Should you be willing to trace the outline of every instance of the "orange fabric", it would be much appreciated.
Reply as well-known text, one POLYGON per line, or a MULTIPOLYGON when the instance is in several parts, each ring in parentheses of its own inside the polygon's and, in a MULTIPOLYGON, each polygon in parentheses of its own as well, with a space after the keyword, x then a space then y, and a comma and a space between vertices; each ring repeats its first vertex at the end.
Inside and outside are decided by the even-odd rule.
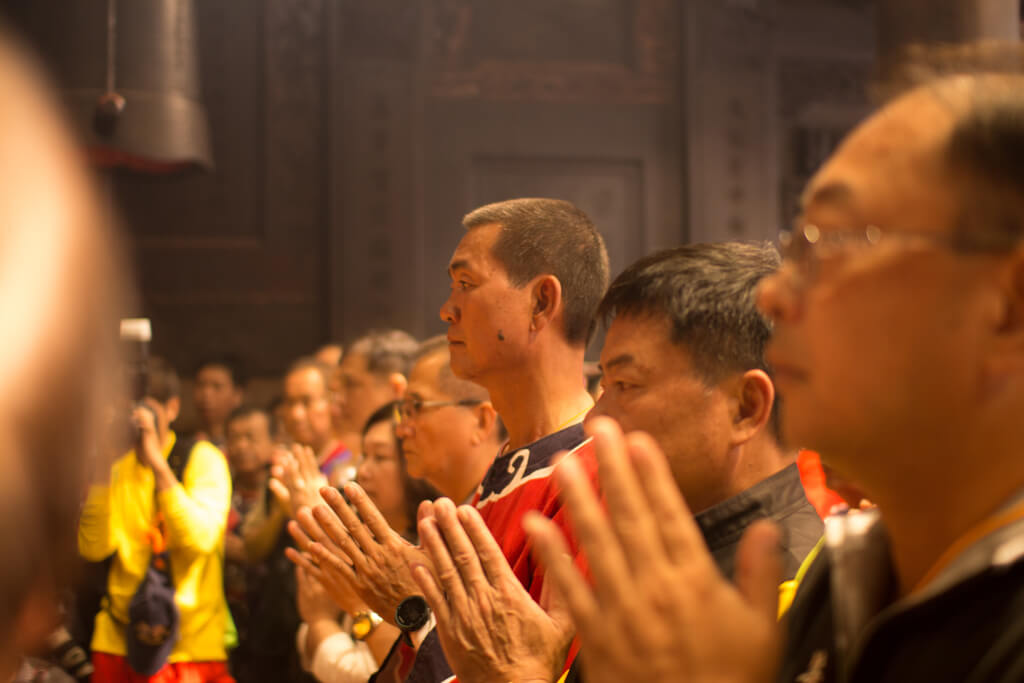
POLYGON ((180 662, 167 664, 153 676, 144 676, 132 670, 125 657, 95 651, 92 656, 94 671, 91 679, 92 683, 236 683, 227 668, 227 663, 222 661, 204 662, 180 662))
POLYGON ((828 516, 832 508, 836 505, 844 502, 840 495, 826 486, 826 476, 818 453, 805 449, 800 451, 797 456, 797 464, 801 481, 807 498, 822 519, 828 516))

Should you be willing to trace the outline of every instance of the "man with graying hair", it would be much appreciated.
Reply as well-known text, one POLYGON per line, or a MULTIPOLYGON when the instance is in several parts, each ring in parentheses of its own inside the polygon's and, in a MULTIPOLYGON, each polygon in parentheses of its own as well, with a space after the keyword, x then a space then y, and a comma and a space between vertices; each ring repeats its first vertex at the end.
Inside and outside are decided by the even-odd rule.
POLYGON ((470 500, 494 459, 505 436, 503 427, 485 388, 455 376, 450 365, 450 354, 446 337, 438 336, 422 343, 411 371, 406 395, 401 403, 401 421, 396 430, 402 441, 402 450, 410 476, 424 478, 444 495, 462 503, 470 500))
POLYGON ((338 368, 341 387, 339 402, 341 429, 352 435, 340 434, 343 439, 349 438, 349 444, 358 444, 360 435, 368 418, 379 408, 389 402, 401 398, 413 357, 418 347, 418 342, 406 332, 395 329, 370 330, 346 347, 338 368))
MULTIPOLYGON (((103 412, 115 397, 117 321, 125 302, 124 268, 109 219, 97 197, 78 149, 58 116, 56 103, 31 65, 0 26, 0 204, 0 315, 4 322, 4 343, 0 361, 0 551, 0 680, 12 680, 22 654, 38 652, 59 622, 57 599, 75 564, 75 536, 78 511, 90 456, 105 452, 103 412)), ((110 463, 96 462, 95 467, 106 468, 110 463)))
MULTIPOLYGON (((1015 682, 1024 680, 1024 475, 1020 423, 1024 404, 1024 75, 976 72, 943 76, 903 93, 854 130, 808 184, 796 229, 783 237, 783 268, 763 284, 759 304, 776 324, 768 355, 785 402, 782 425, 786 438, 821 452, 823 462, 863 487, 879 510, 829 522, 825 547, 801 584, 783 633, 773 618, 779 532, 770 525, 754 525, 739 550, 737 588, 720 579, 679 494, 662 483, 668 469, 657 448, 640 434, 624 437, 610 424, 595 425, 596 448, 603 470, 607 512, 602 511, 572 457, 564 461, 560 472, 577 537, 590 557, 594 583, 588 584, 562 556, 561 532, 540 519, 529 520, 528 528, 579 629, 586 677, 592 681, 655 680, 885 683, 900 681, 1015 682)), ((1024 63, 1016 46, 1010 63, 1024 63)))
MULTIPOLYGON (((691 502, 695 520, 719 573, 728 578, 735 577, 739 541, 745 528, 759 520, 773 520, 785 531, 781 544, 784 579, 791 580, 822 534, 822 522, 805 496, 792 452, 779 445, 774 384, 764 356, 772 325, 755 307, 757 283, 777 270, 778 254, 770 245, 725 243, 692 245, 657 252, 634 263, 613 281, 597 312, 608 326, 601 357, 603 391, 590 417, 611 417, 624 429, 646 431, 664 452, 669 466, 666 479, 691 502)), ((423 580, 424 592, 438 616, 438 626, 449 662, 461 680, 528 680, 555 676, 570 635, 564 610, 541 611, 513 581, 507 565, 495 557, 493 542, 468 506, 455 511, 447 500, 421 509, 420 534, 440 581, 423 580), (464 560, 478 555, 482 572, 464 560), (501 629, 487 626, 498 617, 501 629)), ((617 646, 629 644, 629 636, 622 634, 617 646)))

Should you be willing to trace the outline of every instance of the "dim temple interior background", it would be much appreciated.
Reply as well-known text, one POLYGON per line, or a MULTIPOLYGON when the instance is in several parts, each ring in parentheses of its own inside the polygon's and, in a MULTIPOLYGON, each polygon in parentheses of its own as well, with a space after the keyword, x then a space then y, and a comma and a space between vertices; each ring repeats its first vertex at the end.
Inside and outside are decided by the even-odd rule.
MULTIPOLYGON (((111 164, 101 172, 133 243, 143 314, 153 318, 154 347, 187 374, 198 359, 213 352, 235 351, 257 377, 274 377, 293 358, 328 340, 345 341, 371 327, 399 326, 420 337, 444 330, 436 312, 447 293, 446 262, 461 233, 460 216, 480 204, 516 196, 554 196, 572 200, 591 215, 608 242, 613 274, 646 252, 688 241, 771 238, 791 218, 801 186, 842 135, 871 108, 867 85, 893 51, 911 40, 1020 36, 1019 0, 462 0, 120 0, 0 0, 0 5, 36 47, 71 100, 84 79, 102 86, 108 46, 108 10, 118 13, 116 69, 127 76, 146 61, 155 39, 185 40, 171 52, 173 68, 196 71, 195 95, 205 111, 211 167, 195 163, 145 170, 111 164), (169 37, 145 34, 163 26, 169 37)), ((89 128, 88 112, 76 116, 80 130, 89 128)))

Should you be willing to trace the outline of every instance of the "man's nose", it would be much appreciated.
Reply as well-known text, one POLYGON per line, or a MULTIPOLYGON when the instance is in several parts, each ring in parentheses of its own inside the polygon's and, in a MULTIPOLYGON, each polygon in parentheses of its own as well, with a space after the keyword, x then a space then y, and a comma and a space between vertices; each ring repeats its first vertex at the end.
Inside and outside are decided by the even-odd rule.
POLYGON ((759 285, 757 292, 757 305, 762 314, 775 323, 783 322, 791 323, 799 319, 801 312, 801 297, 798 290, 796 280, 797 275, 792 265, 784 262, 777 272, 764 278, 759 285))
POLYGON ((451 300, 451 296, 449 296, 442 305, 439 311, 440 319, 444 322, 449 324, 457 322, 458 310, 451 300))

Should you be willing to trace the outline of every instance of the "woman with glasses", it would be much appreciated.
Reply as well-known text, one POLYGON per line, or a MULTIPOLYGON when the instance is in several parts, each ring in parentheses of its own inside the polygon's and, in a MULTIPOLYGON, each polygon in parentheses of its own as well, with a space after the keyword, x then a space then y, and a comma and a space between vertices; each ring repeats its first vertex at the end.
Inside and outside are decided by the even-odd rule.
MULTIPOLYGON (((351 587, 329 579, 306 557, 300 557, 297 569, 298 584, 297 599, 300 614, 305 622, 298 632, 297 643, 304 667, 323 683, 353 683, 366 680, 375 672, 399 633, 396 628, 382 621, 381 617, 369 610, 351 587)), ((422 500, 434 500, 440 494, 428 484, 407 474, 400 441, 394 432, 399 412, 398 403, 389 403, 372 414, 363 429, 362 438, 363 457, 357 472, 357 480, 392 528, 415 544, 416 511, 422 500)))

